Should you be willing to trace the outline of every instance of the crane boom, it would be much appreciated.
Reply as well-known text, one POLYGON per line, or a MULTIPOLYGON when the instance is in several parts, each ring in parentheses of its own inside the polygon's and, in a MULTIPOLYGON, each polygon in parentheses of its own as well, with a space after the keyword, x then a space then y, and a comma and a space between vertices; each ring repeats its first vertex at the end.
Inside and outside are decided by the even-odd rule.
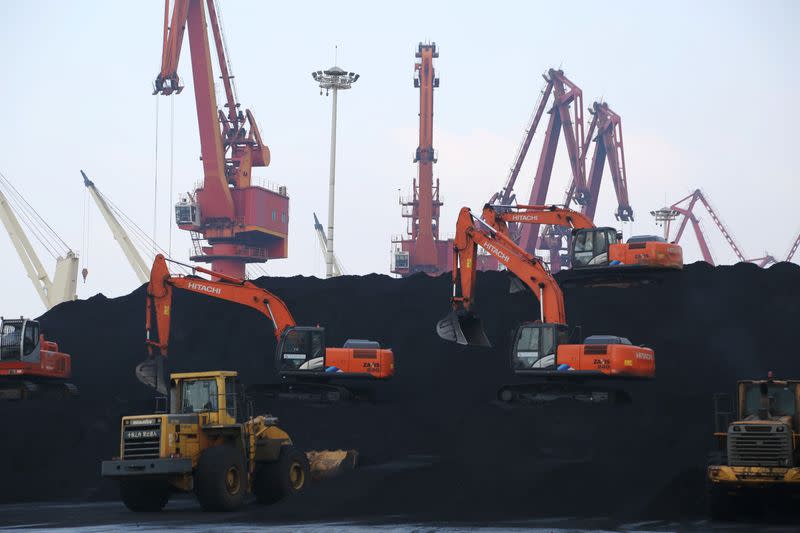
POLYGON ((146 283, 150 278, 150 271, 141 255, 131 241, 127 232, 116 217, 104 197, 97 189, 92 180, 91 181, 82 169, 81 172, 85 185, 109 227, 114 237, 132 268, 140 283, 146 283))
POLYGON ((62 302, 74 300, 76 296, 78 268, 78 257, 76 253, 68 249, 64 256, 57 257, 54 276, 52 280, 49 276, 14 212, 12 207, 4 193, 0 190, 0 218, 8 233, 27 274, 45 307, 49 309, 62 302))
MULTIPOLYGON (((322 225, 319 221, 315 213, 313 213, 314 219, 314 226, 323 255, 327 255, 327 238, 325 234, 325 231, 322 225)), ((342 275, 343 269, 335 253, 333 255, 333 276, 337 277, 342 275)))

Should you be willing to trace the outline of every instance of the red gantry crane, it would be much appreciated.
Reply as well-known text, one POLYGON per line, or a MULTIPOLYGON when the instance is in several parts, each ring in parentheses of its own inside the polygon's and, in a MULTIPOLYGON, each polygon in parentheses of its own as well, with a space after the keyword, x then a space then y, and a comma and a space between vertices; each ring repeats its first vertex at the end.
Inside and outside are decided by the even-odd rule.
POLYGON ((438 161, 433 146, 433 101, 434 89, 439 87, 439 79, 434 72, 433 59, 440 56, 435 42, 428 44, 419 43, 416 54, 414 86, 420 90, 419 132, 419 145, 415 153, 414 162, 418 163, 418 177, 414 180, 412 197, 401 201, 403 208, 403 217, 409 218, 408 238, 398 238, 393 241, 396 247, 392 268, 392 272, 405 276, 419 272, 431 274, 447 271, 450 267, 452 255, 452 241, 439 239, 439 221, 441 202, 439 198, 439 180, 433 181, 433 164, 438 161))
POLYGON ((191 260, 210 263, 213 271, 237 278, 245 278, 245 265, 288 256, 287 244, 289 201, 285 186, 272 190, 252 184, 252 168, 265 167, 270 163, 270 152, 263 140, 253 115, 249 109, 242 110, 237 99, 223 34, 214 0, 175 0, 170 20, 170 0, 166 0, 165 4, 161 69, 155 81, 154 94, 168 95, 181 92, 183 86, 177 72, 184 34, 188 30, 190 52, 203 166, 203 184, 176 204, 176 222, 180 228, 191 232, 195 249, 191 260), (225 96, 223 109, 217 108, 208 26, 212 31, 225 96))
MULTIPOLYGON (((584 130, 582 90, 565 76, 562 70, 551 69, 543 76, 546 82, 517 153, 504 187, 490 199, 489 203, 499 206, 514 204, 516 197, 513 189, 541 118, 550 102, 549 118, 528 205, 544 205, 546 201, 559 139, 563 133, 571 171, 571 179, 563 205, 569 209, 573 201, 581 207, 581 212, 593 220, 606 161, 610 170, 618 202, 616 218, 622 221, 633 221, 633 212, 629 202, 620 117, 605 103, 595 102, 589 110, 593 117, 588 132, 584 130), (585 162, 591 142, 595 143, 591 166, 587 175, 585 162)), ((558 226, 546 226, 540 237, 540 225, 532 224, 509 228, 514 239, 527 253, 534 254, 537 249, 549 250, 551 271, 559 271, 562 260, 561 251, 566 249, 567 232, 558 226)))
MULTIPOLYGON (((696 189, 693 193, 672 204, 669 208, 664 208, 661 212, 673 212, 671 219, 682 217, 678 230, 672 242, 679 243, 689 222, 691 223, 704 261, 712 265, 716 265, 706 238, 701 227, 700 222, 694 211, 698 202, 704 207, 740 262, 750 262, 756 264, 762 268, 777 261, 773 256, 766 252, 764 257, 747 259, 744 253, 700 189, 696 189)), ((786 261, 791 259, 793 252, 800 243, 800 235, 797 240, 786 261)), ((669 226, 666 229, 668 239, 669 226)))

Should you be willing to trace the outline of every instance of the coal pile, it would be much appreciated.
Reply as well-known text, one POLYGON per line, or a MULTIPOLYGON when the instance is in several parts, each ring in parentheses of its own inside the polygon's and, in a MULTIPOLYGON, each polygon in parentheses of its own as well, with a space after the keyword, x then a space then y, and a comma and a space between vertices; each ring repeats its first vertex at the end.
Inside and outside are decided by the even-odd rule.
MULTIPOLYGON (((299 324, 326 326, 328 345, 340 345, 348 338, 371 338, 395 349, 398 370, 393 380, 377 387, 375 404, 315 406, 256 398, 257 410, 272 412, 303 448, 358 448, 365 466, 343 478, 321 484, 305 497, 264 510, 265 516, 313 519, 401 516, 419 520, 493 520, 559 515, 612 516, 622 519, 691 517, 703 514, 703 471, 713 429, 711 397, 715 392, 732 392, 736 379, 764 376, 770 370, 783 377, 800 377, 795 327, 800 321, 800 267, 783 263, 764 270, 748 264, 714 268, 701 262, 666 275, 660 284, 625 289, 580 287, 566 292, 569 323, 581 326, 583 335, 614 333, 656 349, 657 379, 628 385, 634 403, 616 407, 555 404, 540 408, 504 409, 493 402, 498 387, 516 381, 509 368, 510 333, 520 322, 538 317, 538 304, 530 294, 508 294, 508 279, 504 273, 481 273, 478 280, 477 308, 495 348, 467 348, 440 340, 434 325, 448 310, 450 276, 395 279, 377 275, 320 280, 315 278, 263 278, 257 283, 283 297, 299 324)), ((99 461, 117 453, 119 415, 152 411, 152 392, 137 381, 132 370, 144 355, 144 289, 118 299, 95 298, 61 305, 41 317, 44 332, 73 357, 74 381, 83 395, 73 402, 0 405, 5 428, 0 457, 0 501, 108 496, 114 492, 99 480, 99 461)), ((201 296, 175 293, 170 370, 237 369, 246 383, 275 381, 273 332, 269 320, 254 311, 201 296)))

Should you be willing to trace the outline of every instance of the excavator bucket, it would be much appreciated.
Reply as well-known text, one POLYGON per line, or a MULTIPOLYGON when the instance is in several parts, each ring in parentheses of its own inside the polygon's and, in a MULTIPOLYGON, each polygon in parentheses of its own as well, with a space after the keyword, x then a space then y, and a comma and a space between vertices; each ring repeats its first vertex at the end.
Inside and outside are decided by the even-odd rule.
POLYGON ((452 311, 443 319, 437 323, 437 333, 442 339, 464 345, 480 346, 491 347, 491 343, 485 334, 481 319, 475 313, 468 311, 452 311))
POLYGON ((135 372, 138 380, 154 389, 161 394, 166 395, 168 391, 163 357, 150 357, 138 365, 137 365, 135 372))

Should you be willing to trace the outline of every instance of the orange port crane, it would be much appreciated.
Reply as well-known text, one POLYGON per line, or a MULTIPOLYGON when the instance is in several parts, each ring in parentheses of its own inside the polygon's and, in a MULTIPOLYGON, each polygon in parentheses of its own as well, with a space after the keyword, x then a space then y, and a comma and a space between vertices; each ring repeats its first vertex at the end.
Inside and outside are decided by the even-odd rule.
POLYGON ((433 165, 438 161, 433 145, 434 90, 439 87, 440 81, 435 71, 434 60, 440 56, 435 42, 433 43, 419 43, 415 56, 417 60, 414 66, 414 87, 419 89, 419 142, 413 161, 418 164, 418 175, 413 184, 411 198, 401 199, 404 217, 409 219, 407 238, 395 238, 392 243, 396 246, 393 262, 392 272, 404 276, 422 272, 434 275, 444 271, 449 267, 449 253, 453 245, 448 239, 440 239, 439 220, 441 205, 439 180, 433 180, 433 165))
MULTIPOLYGON (((459 215, 454 243, 452 312, 437 324, 437 332, 441 338, 466 345, 491 346, 480 319, 474 311, 474 292, 476 281, 476 259, 478 246, 493 256, 517 278, 519 286, 529 288, 539 301, 541 321, 523 323, 515 333, 511 362, 515 374, 534 377, 562 378, 563 383, 554 390, 550 384, 532 383, 505 386, 499 392, 499 399, 506 401, 538 401, 547 396, 570 397, 584 400, 586 390, 569 382, 587 378, 652 378, 655 374, 655 358, 653 350, 645 347, 635 346, 626 338, 609 335, 588 336, 581 344, 571 343, 561 288, 540 259, 526 252, 509 237, 505 221, 501 220, 494 225, 473 215, 469 208, 463 207, 459 215)), ((561 220, 563 214, 552 211, 540 214, 551 221, 561 220)), ((524 222, 524 216, 516 216, 518 222, 524 222)), ((589 400, 599 399, 590 393, 589 400)))
POLYGON ((252 168, 269 166, 270 152, 263 140, 252 112, 248 109, 242 110, 238 101, 219 19, 215 0, 175 0, 170 19, 170 0, 165 1, 161 70, 154 82, 154 94, 169 95, 182 92, 183 86, 177 72, 184 34, 188 30, 194 89, 199 130, 203 170, 203 185, 192 193, 182 198, 176 206, 176 223, 180 228, 191 232, 195 250, 192 261, 210 262, 214 271, 238 278, 245 278, 245 264, 287 257, 288 199, 285 186, 272 190, 252 184, 252 168), (214 75, 207 26, 212 29, 216 54, 225 95, 224 109, 217 109, 214 75))
POLYGON ((325 330, 321 327, 297 326, 294 318, 284 302, 276 295, 250 282, 200 267, 185 265, 194 271, 211 276, 211 280, 193 276, 171 275, 165 257, 159 254, 154 261, 147 290, 146 317, 146 342, 148 350, 148 359, 137 367, 137 378, 165 394, 166 385, 164 364, 169 346, 173 290, 180 289, 231 302, 254 309, 270 319, 278 345, 276 352, 276 365, 282 378, 288 381, 277 388, 288 395, 326 400, 337 400, 350 396, 350 389, 330 382, 345 379, 359 378, 384 380, 394 375, 394 357, 391 349, 381 348, 378 342, 363 340, 348 340, 342 348, 325 347, 325 330))

